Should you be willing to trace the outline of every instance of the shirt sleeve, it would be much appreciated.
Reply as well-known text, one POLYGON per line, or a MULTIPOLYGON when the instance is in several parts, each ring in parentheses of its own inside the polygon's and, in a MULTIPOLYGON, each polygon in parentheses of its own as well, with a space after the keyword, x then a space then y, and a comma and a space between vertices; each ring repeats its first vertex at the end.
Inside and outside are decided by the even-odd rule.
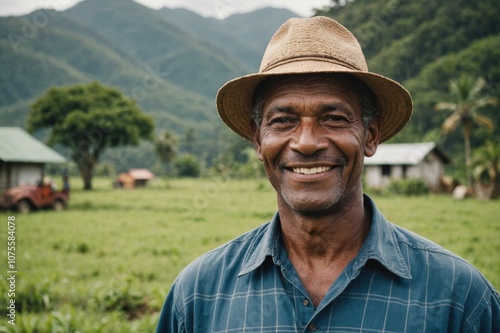
POLYGON ((181 318, 180 311, 178 311, 176 304, 176 283, 174 283, 171 288, 169 292, 162 308, 156 330, 156 333, 185 333, 186 331, 181 318))
POLYGON ((500 297, 497 291, 493 291, 489 302, 489 306, 485 308, 481 315, 472 327, 465 332, 491 333, 495 333, 500 332, 500 297))

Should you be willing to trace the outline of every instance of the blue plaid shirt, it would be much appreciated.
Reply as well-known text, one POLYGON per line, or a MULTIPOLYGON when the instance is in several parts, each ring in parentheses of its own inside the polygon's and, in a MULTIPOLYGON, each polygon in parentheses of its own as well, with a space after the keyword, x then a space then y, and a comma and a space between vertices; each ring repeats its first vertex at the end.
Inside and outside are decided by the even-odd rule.
POLYGON ((193 332, 432 332, 500 332, 500 302, 499 295, 485 278, 473 267, 464 260, 437 245, 387 221, 369 198, 365 197, 372 206, 373 216, 370 232, 358 255, 345 269, 331 287, 319 306, 315 308, 289 259, 281 241, 280 222, 278 213, 272 221, 200 257, 183 270, 174 283, 168 295, 160 316, 156 333, 193 332))

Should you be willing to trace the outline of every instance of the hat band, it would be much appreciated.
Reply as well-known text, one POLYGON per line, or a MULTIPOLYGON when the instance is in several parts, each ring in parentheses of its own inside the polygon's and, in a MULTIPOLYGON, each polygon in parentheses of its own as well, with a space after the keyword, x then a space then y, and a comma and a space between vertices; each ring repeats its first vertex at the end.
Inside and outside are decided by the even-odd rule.
POLYGON ((260 73, 265 73, 274 69, 278 67, 283 66, 290 63, 304 61, 314 61, 323 62, 340 66, 345 68, 351 71, 365 71, 353 65, 339 60, 334 58, 321 57, 313 56, 302 56, 300 57, 295 57, 283 60, 273 64, 268 64, 260 73))

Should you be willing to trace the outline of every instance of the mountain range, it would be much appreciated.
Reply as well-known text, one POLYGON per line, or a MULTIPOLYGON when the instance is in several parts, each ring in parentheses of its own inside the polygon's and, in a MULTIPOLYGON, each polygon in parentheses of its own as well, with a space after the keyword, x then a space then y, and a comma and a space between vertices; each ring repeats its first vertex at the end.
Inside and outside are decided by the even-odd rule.
MULTIPOLYGON (((196 154, 210 164, 205 151, 212 149, 211 156, 217 156, 224 148, 215 146, 226 141, 228 132, 218 119, 213 102, 218 88, 225 82, 235 77, 257 71, 265 47, 275 30, 287 19, 298 15, 284 9, 266 8, 250 13, 233 15, 223 20, 203 17, 187 10, 165 8, 154 10, 129 0, 86 0, 65 11, 40 10, 20 17, 0 17, 0 125, 25 127, 29 105, 51 87, 96 81, 119 88, 122 92, 138 101, 140 107, 154 118, 158 134, 167 128, 180 135, 194 129, 198 140, 196 154)), ((437 131, 446 115, 433 111, 434 103, 450 100, 449 82, 463 73, 484 77, 488 84, 488 93, 500 99, 500 21, 497 17, 498 0, 451 0, 417 1, 354 0, 350 1, 332 1, 331 7, 316 13, 334 18, 351 30, 360 42, 371 70, 401 82, 411 93, 414 99, 415 111, 409 126, 395 140, 409 142, 428 140, 436 141, 453 153, 460 154, 462 142, 459 131, 446 137, 437 131)), ((474 132, 473 147, 480 145, 486 138, 500 136, 500 112, 492 106, 481 111, 498 125, 492 134, 480 129, 474 132)))
POLYGON ((122 92, 138 101, 143 110, 154 117, 158 129, 170 129, 180 133, 188 127, 193 127, 205 134, 212 131, 217 118, 213 100, 218 88, 225 82, 235 77, 256 71, 266 44, 278 26, 287 19, 298 15, 287 10, 268 8, 248 14, 235 15, 223 20, 206 18, 186 10, 165 8, 154 10, 129 0, 86 0, 65 11, 39 10, 21 17, 0 17, 0 70, 2 77, 0 84, 0 124, 25 127, 29 104, 51 87, 96 81, 119 88, 122 92))

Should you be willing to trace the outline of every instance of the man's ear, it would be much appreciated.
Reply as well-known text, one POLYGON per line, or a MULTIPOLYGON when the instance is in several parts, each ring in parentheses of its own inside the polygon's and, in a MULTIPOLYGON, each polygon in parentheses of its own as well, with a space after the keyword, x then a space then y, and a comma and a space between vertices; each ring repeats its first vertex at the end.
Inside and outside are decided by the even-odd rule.
POLYGON ((381 119, 380 115, 378 115, 372 119, 366 130, 366 135, 365 142, 364 153, 366 157, 370 157, 374 155, 376 151, 380 141, 381 129, 381 119))
POLYGON ((258 159, 262 161, 261 149, 260 140, 260 129, 255 122, 256 121, 250 120, 250 125, 253 133, 252 142, 256 151, 258 159))

